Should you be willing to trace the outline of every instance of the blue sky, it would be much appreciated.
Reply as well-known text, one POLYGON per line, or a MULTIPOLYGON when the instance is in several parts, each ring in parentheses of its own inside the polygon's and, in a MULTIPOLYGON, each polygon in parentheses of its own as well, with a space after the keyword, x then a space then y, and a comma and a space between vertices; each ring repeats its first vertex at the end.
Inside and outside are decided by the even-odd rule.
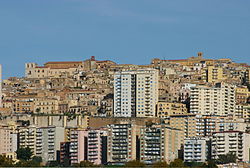
POLYGON ((176 59, 189 57, 195 55, 200 51, 204 52, 204 56, 208 58, 220 58, 227 57, 232 59, 237 62, 250 62, 250 0, 0 0, 0 62, 3 66, 3 74, 4 78, 12 76, 24 76, 24 64, 27 62, 35 62, 42 64, 48 61, 84 60, 93 55, 98 59, 109 59, 119 63, 149 64, 152 58, 176 59))

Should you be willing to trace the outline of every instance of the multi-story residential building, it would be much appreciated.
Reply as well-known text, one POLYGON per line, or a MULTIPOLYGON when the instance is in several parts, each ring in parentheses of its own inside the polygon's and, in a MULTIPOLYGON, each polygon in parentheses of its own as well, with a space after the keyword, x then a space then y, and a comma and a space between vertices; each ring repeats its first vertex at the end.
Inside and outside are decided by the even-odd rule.
POLYGON ((156 116, 160 118, 167 118, 172 115, 185 114, 187 113, 187 109, 185 104, 179 103, 160 102, 158 102, 156 108, 156 116))
POLYGON ((208 66, 206 70, 206 81, 210 83, 215 82, 220 82, 226 79, 223 73, 223 68, 219 67, 212 66, 208 66))
POLYGON ((9 127, 6 125, 0 125, 0 155, 3 154, 7 154, 16 152, 17 148, 17 135, 14 130, 9 127))
POLYGON ((217 83, 214 87, 202 86, 198 86, 194 87, 191 89, 190 102, 190 112, 195 114, 208 115, 234 115, 235 107, 235 86, 233 85, 228 84, 224 83, 217 83))
POLYGON ((235 115, 235 116, 239 118, 250 119, 250 104, 238 104, 237 106, 236 104, 235 115))
POLYGON ((244 119, 232 117, 224 116, 212 116, 214 115, 208 116, 201 116, 197 115, 197 127, 196 125, 197 136, 201 137, 208 136, 213 136, 211 135, 215 132, 224 131, 230 131, 235 130, 242 131, 246 131, 247 128, 250 124, 244 121, 244 119))
POLYGON ((204 162, 208 160, 210 156, 210 151, 211 153, 210 146, 211 148, 210 140, 209 138, 201 137, 193 137, 189 138, 185 138, 184 143, 184 162, 204 162))
POLYGON ((235 154, 237 158, 238 162, 239 161, 249 162, 250 158, 249 154, 250 152, 250 134, 245 132, 239 131, 224 131, 222 132, 217 132, 213 133, 212 140, 212 159, 217 159, 220 155, 224 155, 230 153, 230 152, 235 154))
POLYGON ((187 101, 190 97, 190 95, 191 87, 195 87, 196 85, 197 84, 188 83, 184 83, 181 87, 180 92, 179 90, 180 101, 183 102, 187 101))
POLYGON ((116 72, 114 76, 114 116, 117 117, 154 117, 156 109, 156 104, 158 100, 158 71, 154 69, 136 69, 138 70, 133 70, 116 72))
POLYGON ((13 112, 18 113, 29 113, 34 112, 34 98, 17 98, 12 104, 12 106, 13 112))
POLYGON ((107 157, 107 161, 112 164, 123 164, 129 161, 139 159, 139 156, 135 155, 137 154, 136 150, 136 142, 137 136, 139 133, 139 128, 137 125, 125 123, 120 123, 122 124, 116 124, 108 125, 109 130, 108 135, 108 148, 107 146, 108 152, 107 157))
POLYGON ((177 158, 178 158, 178 151, 181 147, 181 133, 182 131, 177 129, 171 128, 164 125, 154 125, 152 126, 144 126, 144 127, 140 129, 140 150, 139 154, 140 156, 140 160, 148 164, 151 164, 157 162, 164 161, 168 162, 172 161, 177 158))
POLYGON ((36 133, 36 151, 35 155, 40 156, 42 157, 44 161, 51 161, 58 160, 59 162, 59 157, 60 143, 61 142, 64 140, 64 128, 62 127, 56 127, 52 126, 50 127, 43 127, 37 128, 36 133))
POLYGON ((58 100, 55 98, 48 98, 44 97, 46 98, 36 98, 34 101, 34 112, 37 113, 42 113, 47 114, 58 113, 59 111, 58 112, 59 107, 58 100))
POLYGON ((248 68, 245 72, 244 79, 245 83, 246 83, 250 84, 250 68, 248 68))
POLYGON ((181 139, 183 144, 184 137, 191 137, 196 136, 196 125, 197 121, 196 120, 196 115, 194 114, 184 114, 182 115, 172 115, 167 119, 165 120, 166 124, 167 124, 172 128, 174 128, 179 129, 183 131, 182 134, 181 139))
POLYGON ((36 131, 37 127, 35 126, 30 126, 28 127, 23 127, 19 128, 19 147, 29 147, 34 155, 36 152, 36 131))
POLYGON ((32 150, 33 154, 37 156, 41 156, 44 162, 51 161, 59 160, 59 153, 58 153, 60 149, 60 142, 64 142, 64 128, 62 127, 57 127, 53 126, 47 127, 41 127, 32 126, 24 128, 20 128, 19 133, 19 146, 22 147, 28 147, 32 150))
POLYGON ((107 154, 107 150, 105 149, 107 145, 107 139, 106 141, 107 133, 105 129, 71 129, 69 133, 69 138, 68 143, 66 142, 62 142, 61 145, 61 161, 64 161, 65 158, 69 158, 69 161, 71 165, 76 163, 80 163, 82 161, 87 160, 95 164, 95 165, 99 165, 107 162, 105 158, 107 154))
POLYGON ((248 100, 248 99, 250 96, 250 92, 246 86, 241 86, 243 87, 237 87, 236 90, 236 95, 235 93, 236 97, 236 104, 246 104, 248 100))

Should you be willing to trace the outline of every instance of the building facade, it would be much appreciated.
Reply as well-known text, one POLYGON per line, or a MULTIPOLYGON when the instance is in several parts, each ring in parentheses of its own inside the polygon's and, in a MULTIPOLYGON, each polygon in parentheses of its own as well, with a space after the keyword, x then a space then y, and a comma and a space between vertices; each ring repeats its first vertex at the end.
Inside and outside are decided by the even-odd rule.
POLYGON ((208 115, 233 115, 235 110, 235 86, 233 85, 228 84, 224 83, 217 83, 216 85, 212 87, 206 86, 198 86, 191 88, 190 103, 190 112, 195 114, 208 115))
POLYGON ((137 69, 139 70, 122 71, 115 73, 114 78, 114 116, 117 117, 155 117, 156 105, 158 101, 158 71, 153 69, 137 69))

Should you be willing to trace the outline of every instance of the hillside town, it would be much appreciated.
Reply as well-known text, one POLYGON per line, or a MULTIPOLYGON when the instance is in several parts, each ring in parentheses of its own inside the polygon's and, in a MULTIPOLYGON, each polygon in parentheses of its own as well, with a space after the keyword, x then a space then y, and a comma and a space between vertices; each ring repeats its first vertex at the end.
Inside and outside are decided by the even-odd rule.
POLYGON ((176 59, 164 60, 154 57, 147 65, 119 64, 111 60, 98 60, 93 56, 82 61, 56 62, 47 62, 42 65, 35 63, 26 63, 24 71, 26 77, 12 77, 0 80, 0 160, 4 158, 14 165, 25 159, 20 151, 30 151, 31 155, 26 161, 35 157, 40 159, 39 166, 73 166, 87 164, 93 166, 125 166, 133 163, 148 166, 160 164, 173 165, 178 162, 177 167, 214 164, 219 167, 231 164, 244 167, 250 165, 250 66, 246 63, 237 63, 228 58, 214 59, 205 58, 202 52, 198 52, 196 56, 182 56, 187 59, 176 59))

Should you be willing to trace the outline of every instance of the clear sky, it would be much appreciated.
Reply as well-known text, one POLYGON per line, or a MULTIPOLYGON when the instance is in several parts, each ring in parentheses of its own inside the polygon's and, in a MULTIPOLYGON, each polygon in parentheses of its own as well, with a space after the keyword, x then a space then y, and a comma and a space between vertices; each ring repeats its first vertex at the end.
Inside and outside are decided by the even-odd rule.
POLYGON ((35 62, 42 64, 48 61, 67 61, 84 60, 93 55, 98 59, 109 59, 119 63, 149 64, 152 58, 176 59, 189 57, 195 55, 199 51, 203 52, 205 57, 210 58, 221 58, 225 57, 230 58, 237 62, 250 62, 250 0, 0 0, 0 62, 3 66, 4 79, 11 76, 24 76, 24 64, 27 62, 35 62))

